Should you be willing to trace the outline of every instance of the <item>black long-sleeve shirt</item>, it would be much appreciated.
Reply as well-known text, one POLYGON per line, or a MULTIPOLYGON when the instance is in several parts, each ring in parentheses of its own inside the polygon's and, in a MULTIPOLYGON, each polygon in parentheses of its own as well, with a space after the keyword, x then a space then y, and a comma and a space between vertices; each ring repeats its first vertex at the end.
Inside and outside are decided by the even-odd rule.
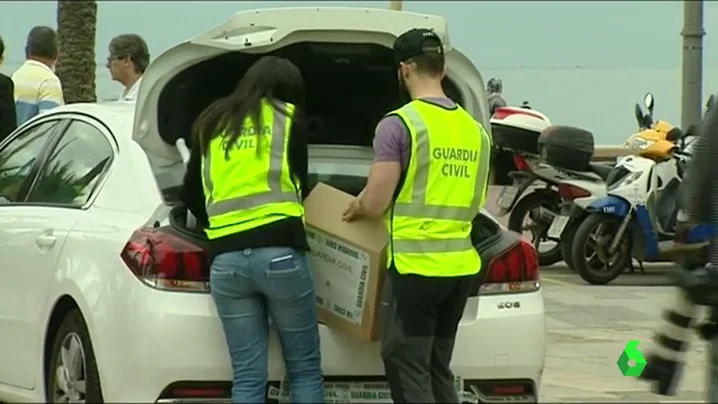
MULTIPOLYGON (((248 248, 272 247, 288 247, 307 251, 309 250, 302 218, 290 217, 249 230, 229 235, 210 241, 210 245, 212 256, 248 248)), ((206 228, 209 224, 201 175, 201 162, 202 156, 197 142, 193 143, 180 197, 202 226, 206 228)), ((295 123, 291 126, 288 148, 288 159, 289 169, 300 184, 303 200, 308 193, 308 140, 307 131, 304 125, 295 123)))
POLYGON ((14 84, 10 78, 0 73, 0 141, 1 141, 17 128, 17 124, 16 107, 14 97, 14 84))

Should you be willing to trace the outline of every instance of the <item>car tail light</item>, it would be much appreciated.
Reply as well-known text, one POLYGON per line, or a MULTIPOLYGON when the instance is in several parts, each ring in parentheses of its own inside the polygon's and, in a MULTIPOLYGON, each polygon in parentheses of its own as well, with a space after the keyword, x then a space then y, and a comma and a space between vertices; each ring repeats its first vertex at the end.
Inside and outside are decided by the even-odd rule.
POLYGON ((147 285, 158 289, 187 292, 209 292, 209 257, 206 251, 186 240, 154 228, 141 228, 133 233, 120 255, 129 270, 147 285))
POLYGON ((538 290, 540 288, 539 277, 539 268, 538 255, 534 247, 528 242, 524 240, 520 240, 519 242, 495 258, 489 263, 488 271, 482 283, 480 294, 487 295, 493 294, 524 293, 538 290))
POLYGON ((590 192, 582 188, 573 185, 567 184, 559 184, 558 188, 559 194, 562 199, 567 201, 571 201, 577 198, 581 198, 591 196, 590 192))
POLYGON ((513 158, 514 163, 518 171, 531 171, 531 167, 530 166, 524 157, 518 155, 514 155, 513 158))

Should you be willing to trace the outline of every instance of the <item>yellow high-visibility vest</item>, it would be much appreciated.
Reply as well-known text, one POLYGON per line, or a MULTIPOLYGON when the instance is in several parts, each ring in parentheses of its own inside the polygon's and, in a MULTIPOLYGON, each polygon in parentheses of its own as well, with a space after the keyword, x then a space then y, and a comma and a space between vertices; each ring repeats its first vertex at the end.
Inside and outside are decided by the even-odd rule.
POLYGON ((261 128, 257 128, 249 117, 245 118, 240 136, 226 155, 227 139, 223 136, 217 136, 209 142, 206 154, 202 160, 202 178, 209 221, 209 226, 206 230, 207 238, 213 239, 248 230, 289 217, 303 217, 300 186, 290 171, 287 157, 290 132, 294 110, 294 105, 273 100, 262 100, 261 128), (287 115, 280 111, 284 109, 287 115))
POLYGON ((491 139, 484 128, 460 106, 450 109, 419 100, 415 100, 389 114, 399 116, 407 126, 411 139, 411 153, 403 185, 388 213, 388 223, 391 240, 388 253, 388 265, 393 265, 399 273, 433 277, 452 277, 476 274, 480 271, 481 263, 479 255, 471 242, 470 236, 473 220, 485 203, 489 173, 491 139))

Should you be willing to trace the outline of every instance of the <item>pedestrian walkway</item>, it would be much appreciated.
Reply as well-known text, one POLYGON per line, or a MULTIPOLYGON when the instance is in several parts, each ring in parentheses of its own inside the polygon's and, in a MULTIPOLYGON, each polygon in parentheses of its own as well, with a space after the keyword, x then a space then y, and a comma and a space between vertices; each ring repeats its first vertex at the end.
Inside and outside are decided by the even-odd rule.
POLYGON ((691 345, 686 369, 678 396, 674 398, 654 395, 650 392, 648 383, 629 377, 622 376, 616 363, 627 341, 636 339, 642 342, 638 349, 650 347, 653 331, 660 320, 662 305, 671 292, 671 287, 596 286, 559 284, 543 282, 547 315, 548 343, 545 369, 540 392, 540 402, 699 402, 703 402, 707 344, 696 338, 691 345))

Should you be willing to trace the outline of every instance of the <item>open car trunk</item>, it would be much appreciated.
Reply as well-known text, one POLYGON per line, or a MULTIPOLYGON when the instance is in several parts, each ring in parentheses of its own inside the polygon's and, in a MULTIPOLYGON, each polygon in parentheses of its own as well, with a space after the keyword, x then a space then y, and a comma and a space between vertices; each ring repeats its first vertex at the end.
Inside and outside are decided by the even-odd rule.
POLYGON ((176 146, 177 140, 182 138, 189 145, 192 124, 201 111, 213 101, 231 93, 244 73, 253 62, 266 55, 277 55, 291 60, 302 71, 307 99, 306 112, 309 122, 312 144, 325 145, 371 147, 375 126, 384 114, 401 105, 391 48, 396 37, 411 28, 422 27, 433 29, 444 41, 448 72, 444 85, 447 94, 471 113, 489 131, 488 107, 482 78, 472 63, 450 45, 445 19, 434 16, 386 10, 355 8, 287 8, 238 12, 224 23, 194 38, 169 49, 153 61, 144 75, 136 106, 133 137, 146 152, 158 185, 168 203, 175 199, 184 173, 184 164, 176 146))
MULTIPOLYGON (((184 70, 169 81, 160 94, 158 109, 158 133, 166 143, 172 144, 178 136, 189 139, 191 125, 204 108, 214 101, 231 94, 248 68, 261 57, 271 55, 288 59, 300 69, 305 84, 307 103, 304 110, 309 126, 311 135, 310 142, 316 144, 354 145, 371 147, 375 127, 384 114, 402 105, 399 99, 398 82, 391 49, 380 45, 347 43, 340 44, 325 42, 298 42, 263 54, 251 54, 240 52, 230 52, 206 60, 184 70)), ((463 104, 463 97, 451 79, 446 78, 443 85, 447 94, 458 103, 463 104)))

